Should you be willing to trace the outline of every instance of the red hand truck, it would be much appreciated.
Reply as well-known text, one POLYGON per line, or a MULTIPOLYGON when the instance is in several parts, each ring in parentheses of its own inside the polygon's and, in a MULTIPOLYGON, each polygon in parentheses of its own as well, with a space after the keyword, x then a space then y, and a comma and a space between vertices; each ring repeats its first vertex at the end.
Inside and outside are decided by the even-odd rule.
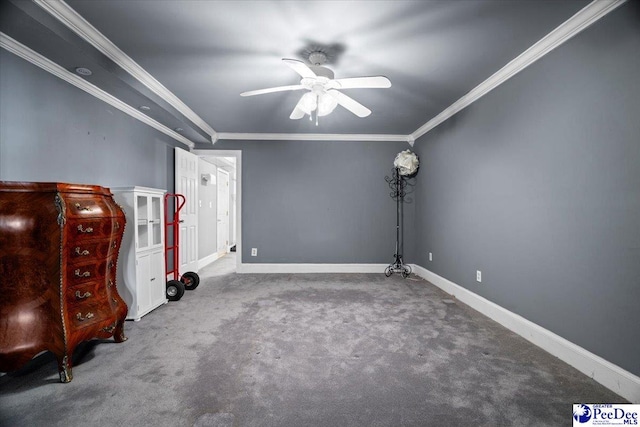
POLYGON ((193 272, 187 272, 180 276, 179 271, 179 234, 180 224, 185 221, 180 220, 180 211, 184 206, 186 202, 185 196, 181 194, 167 193, 164 197, 165 231, 165 268, 167 276, 173 275, 173 279, 167 281, 166 288, 166 295, 168 300, 173 301, 177 301, 181 299, 184 294, 185 290, 193 290, 199 285, 200 279, 197 273, 193 272), (170 220, 169 211, 169 201, 173 199, 173 212, 170 220), (172 244, 169 243, 169 237, 171 231, 172 244), (172 262, 170 270, 170 258, 172 262), (171 251, 171 259, 169 254, 171 251))

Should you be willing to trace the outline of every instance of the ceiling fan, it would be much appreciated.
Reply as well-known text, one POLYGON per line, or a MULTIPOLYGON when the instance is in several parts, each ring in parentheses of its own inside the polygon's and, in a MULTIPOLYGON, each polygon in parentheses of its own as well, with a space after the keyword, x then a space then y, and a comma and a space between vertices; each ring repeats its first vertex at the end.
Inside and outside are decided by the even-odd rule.
POLYGON ((392 85, 388 78, 381 76, 334 79, 333 71, 322 65, 328 60, 324 52, 312 52, 309 56, 309 60, 312 65, 308 65, 301 61, 293 59, 283 59, 284 63, 291 68, 302 77, 300 84, 269 88, 244 92, 239 95, 244 97, 284 91, 307 90, 298 102, 290 115, 290 119, 302 119, 307 113, 311 121, 315 112, 316 124, 318 126, 318 117, 328 115, 336 108, 338 104, 359 117, 366 117, 372 114, 370 110, 352 98, 338 91, 344 89, 367 88, 388 88, 392 85))

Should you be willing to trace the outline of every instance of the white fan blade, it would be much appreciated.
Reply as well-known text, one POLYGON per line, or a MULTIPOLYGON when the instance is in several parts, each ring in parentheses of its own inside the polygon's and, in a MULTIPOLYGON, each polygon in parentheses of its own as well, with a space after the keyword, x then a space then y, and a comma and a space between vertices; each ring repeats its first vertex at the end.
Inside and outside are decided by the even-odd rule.
POLYGON ((368 117, 372 112, 361 104, 350 97, 336 90, 330 90, 326 92, 334 97, 340 105, 351 112, 359 117, 368 117))
POLYGON ((264 94, 269 93, 284 91, 292 91, 296 90, 305 89, 305 87, 301 85, 291 85, 287 86, 283 86, 270 88, 251 91, 244 92, 239 95, 244 97, 264 94))
POLYGON ((333 88, 340 89, 363 88, 387 88, 391 87, 391 83, 389 79, 383 76, 373 76, 371 77, 359 77, 338 79, 334 80, 330 83, 333 88), (337 85, 332 85, 337 82, 337 85))
POLYGON ((301 103, 302 105, 304 95, 302 96, 298 102, 295 107, 290 116, 290 119, 296 120, 304 117, 306 113, 300 108, 301 103))
POLYGON ((282 60, 291 68, 303 78, 315 78, 317 77, 315 73, 303 62, 298 60, 290 59, 283 58, 282 60))

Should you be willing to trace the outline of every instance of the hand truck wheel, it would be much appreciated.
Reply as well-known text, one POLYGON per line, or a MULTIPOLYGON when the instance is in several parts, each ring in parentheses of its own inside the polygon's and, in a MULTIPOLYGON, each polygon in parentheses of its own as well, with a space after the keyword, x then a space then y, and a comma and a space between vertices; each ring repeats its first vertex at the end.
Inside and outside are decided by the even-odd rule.
POLYGON ((181 299, 184 294, 185 290, 185 286, 181 281, 175 280, 169 280, 166 285, 166 295, 168 300, 173 301, 177 301, 181 299))

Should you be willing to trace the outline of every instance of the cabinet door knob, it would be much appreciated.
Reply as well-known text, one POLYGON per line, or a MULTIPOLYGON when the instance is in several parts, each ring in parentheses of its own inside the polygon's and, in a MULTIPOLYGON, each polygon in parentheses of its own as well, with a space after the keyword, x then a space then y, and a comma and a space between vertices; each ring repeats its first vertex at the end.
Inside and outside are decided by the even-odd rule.
POLYGON ((80 273, 80 269, 76 269, 74 273, 75 276, 78 277, 90 277, 90 275, 91 275, 89 271, 86 271, 82 273, 80 273))
POLYGON ((76 319, 79 321, 84 321, 93 318, 95 315, 91 312, 87 312, 87 313, 83 318, 82 313, 77 313, 76 315, 76 319))
POLYGON ((80 291, 76 291, 75 295, 77 299, 82 300, 80 299, 85 299, 91 296, 93 295, 89 292, 86 292, 83 294, 80 293, 80 291))
POLYGON ((87 250, 83 250, 81 251, 80 247, 76 247, 75 249, 75 253, 80 256, 86 256, 90 254, 91 253, 87 250))
POLYGON ((82 233, 93 233, 93 229, 92 227, 88 227, 85 229, 84 230, 83 225, 78 225, 77 230, 82 233))

